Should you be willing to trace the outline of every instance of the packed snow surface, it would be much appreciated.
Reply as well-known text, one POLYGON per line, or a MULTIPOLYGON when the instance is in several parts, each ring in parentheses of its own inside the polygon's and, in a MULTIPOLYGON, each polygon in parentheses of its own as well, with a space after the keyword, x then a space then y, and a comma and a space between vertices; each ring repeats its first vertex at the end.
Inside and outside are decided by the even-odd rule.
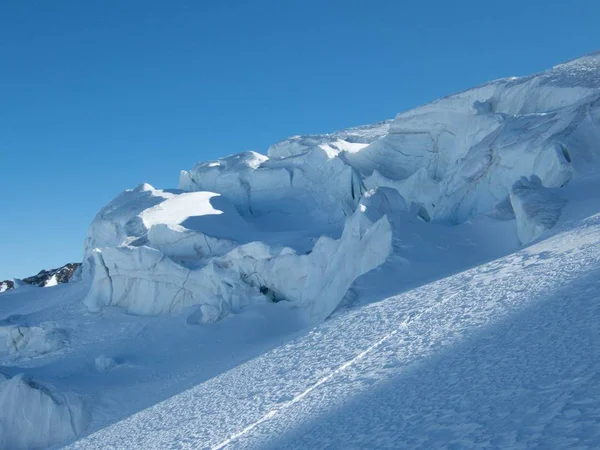
POLYGON ((162 449, 177 444, 177 448, 545 448, 596 448, 600 442, 600 360, 596 352, 600 331, 600 286, 596 281, 600 273, 600 214, 576 223, 574 227, 532 247, 444 279, 337 316, 291 342, 67 447, 77 449, 126 448, 162 449))
POLYGON ((600 54, 591 54, 530 76, 497 80, 438 100, 379 123, 321 135, 293 137, 272 145, 265 155, 250 151, 203 163, 180 173, 178 189, 157 189, 145 183, 120 194, 99 212, 88 229, 83 264, 67 285, 58 281, 6 290, 0 296, 0 448, 116 448, 598 448, 600 444, 600 364, 595 343, 600 342, 600 64, 600 54))

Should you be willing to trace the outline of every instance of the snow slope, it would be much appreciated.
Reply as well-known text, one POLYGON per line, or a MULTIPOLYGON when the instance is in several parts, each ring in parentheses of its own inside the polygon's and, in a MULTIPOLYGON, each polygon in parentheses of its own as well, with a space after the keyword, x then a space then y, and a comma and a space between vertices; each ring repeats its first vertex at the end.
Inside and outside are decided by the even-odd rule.
POLYGON ((600 286, 596 281, 600 273, 600 213, 571 225, 567 230, 522 251, 333 318, 291 342, 66 448, 82 449, 109 448, 451 448, 566 448, 596 448, 600 442, 600 364, 595 347, 600 337, 600 286))
POLYGON ((88 229, 81 272, 69 282, 44 289, 26 285, 0 294, 0 419, 0 443, 11 449, 68 446, 72 448, 365 448, 462 448, 599 447, 597 360, 594 349, 598 336, 597 279, 600 261, 600 54, 591 54, 528 77, 497 80, 397 115, 393 120, 318 136, 296 136, 271 146, 266 154, 246 152, 199 164, 180 174, 178 189, 156 189, 146 183, 122 193, 100 211, 88 229), (46 425, 31 429, 32 419, 46 425))

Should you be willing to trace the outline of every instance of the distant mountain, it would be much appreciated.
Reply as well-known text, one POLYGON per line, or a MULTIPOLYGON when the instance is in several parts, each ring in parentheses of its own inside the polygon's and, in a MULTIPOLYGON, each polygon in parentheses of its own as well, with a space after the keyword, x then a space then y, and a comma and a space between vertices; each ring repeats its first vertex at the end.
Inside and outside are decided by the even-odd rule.
MULTIPOLYGON (((80 267, 81 263, 68 263, 58 268, 46 270, 41 270, 38 274, 22 279, 21 281, 26 284, 42 287, 51 287, 63 283, 68 283, 72 277, 77 268, 80 267)), ((11 280, 5 280, 0 283, 0 293, 1 293, 14 288, 16 284, 11 280)))

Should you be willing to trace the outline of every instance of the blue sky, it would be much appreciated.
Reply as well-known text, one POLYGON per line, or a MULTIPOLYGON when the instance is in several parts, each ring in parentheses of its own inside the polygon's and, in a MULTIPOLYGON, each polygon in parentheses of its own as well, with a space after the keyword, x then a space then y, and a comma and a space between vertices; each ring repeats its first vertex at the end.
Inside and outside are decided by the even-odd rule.
POLYGON ((600 48, 598 25, 600 2, 594 1, 360 1, 94 1, 22 1, 0 3, 0 279, 24 276, 80 259, 87 226, 97 211, 120 191, 146 181, 157 187, 176 187, 180 169, 190 168, 195 162, 246 150, 265 151, 269 144, 291 135, 331 131, 393 117, 398 112, 494 78, 528 74, 600 48))

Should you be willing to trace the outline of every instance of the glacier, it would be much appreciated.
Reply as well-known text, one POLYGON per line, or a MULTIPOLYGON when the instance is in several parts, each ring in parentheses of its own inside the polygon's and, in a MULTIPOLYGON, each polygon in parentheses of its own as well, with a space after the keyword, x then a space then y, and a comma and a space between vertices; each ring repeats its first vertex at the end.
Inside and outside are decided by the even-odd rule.
MULTIPOLYGON (((599 272, 600 154, 600 54, 596 52, 526 77, 500 79, 437 100, 382 122, 319 135, 294 136, 272 145, 262 154, 251 150, 198 164, 180 173, 177 188, 158 189, 146 183, 124 191, 99 211, 87 230, 81 267, 68 283, 41 289, 30 285, 0 293, 0 423, 0 443, 7 448, 107 448, 164 448, 174 444, 186 448, 301 448, 325 446, 432 447, 450 442, 459 447, 510 447, 551 444, 551 430, 562 424, 580 428, 584 420, 599 428, 597 420, 562 383, 588 385, 594 409, 600 405, 594 386, 596 363, 588 344, 600 335, 597 308, 585 301, 598 293, 592 277, 599 272), (486 391, 501 392, 492 375, 494 365, 520 367, 518 375, 506 368, 507 397, 522 398, 526 412, 501 399, 476 402, 486 391), (568 314, 582 328, 554 352, 548 346, 561 331, 564 297, 576 308, 568 314), (579 367, 578 378, 548 368, 566 359, 576 346, 592 363, 579 367), (520 361, 519 340, 539 331, 539 353, 530 369, 520 361), (461 379, 470 372, 483 376, 465 396, 466 407, 456 400, 467 387, 461 379), (482 355, 481 363, 451 349, 463 346, 482 355), (536 431, 525 429, 518 418, 535 415, 536 431), (520 313, 539 329, 514 328, 520 313), (394 422, 395 415, 420 422, 414 429, 394 422), (511 418, 506 434, 496 426, 498 417, 511 418), (541 367, 546 371, 545 387, 533 385, 541 367), (564 403, 546 398, 548 390, 567 397, 564 403), (566 412, 543 416, 539 405, 566 412), (539 305, 548 297, 548 312, 539 305), (10 412, 22 403, 18 416, 10 412), (502 338, 505 328, 514 334, 502 338)), ((577 437, 582 447, 600 445, 593 432, 577 437)))
MULTIPOLYGON (((268 233, 256 228, 242 218, 226 197, 210 192, 181 192, 126 220, 129 214, 141 209, 141 205, 125 203, 126 218, 120 215, 117 222, 109 223, 110 237, 124 236, 124 241, 117 246, 91 250, 88 262, 93 275, 91 289, 84 302, 92 312, 107 306, 119 306, 134 314, 147 315, 172 314, 195 305, 194 320, 203 323, 211 323, 252 303, 289 300, 305 310, 307 319, 319 321, 327 317, 335 308, 355 279, 384 262, 391 250, 391 229, 383 213, 375 207, 363 206, 349 218, 339 240, 321 236, 307 254, 299 254, 289 247, 274 247, 255 239, 268 233)), ((146 185, 130 192, 134 203, 140 202, 138 192, 156 192, 146 185)), ((89 240, 96 243, 107 236, 98 237, 92 233, 89 240)), ((143 196, 153 204, 158 195, 143 196)), ((106 229, 93 223, 92 228, 106 229)), ((109 205, 108 209, 114 211, 118 209, 109 205)), ((100 220, 106 223, 105 215, 100 220)))
POLYGON ((397 116, 394 120, 325 135, 294 137, 271 146, 266 155, 247 152, 200 164, 180 174, 178 190, 162 191, 145 184, 120 195, 99 214, 90 227, 86 249, 94 276, 91 290, 86 301, 92 311, 106 305, 122 306, 130 313, 151 315, 176 313, 187 307, 199 306, 203 322, 212 322, 231 312, 269 297, 293 301, 302 308, 317 309, 322 297, 335 304, 314 317, 317 322, 333 311, 354 279, 384 262, 392 251, 384 251, 367 264, 359 260, 357 267, 335 267, 340 279, 346 279, 334 294, 318 295, 321 286, 330 285, 336 251, 348 246, 363 254, 371 244, 365 241, 362 247, 347 238, 364 192, 385 187, 396 191, 413 212, 425 220, 457 224, 491 211, 507 200, 515 211, 521 243, 527 244, 553 225, 551 219, 542 220, 524 212, 522 197, 512 187, 523 177, 535 177, 544 188, 557 188, 568 184, 574 170, 582 171, 599 156, 592 150, 600 136, 597 124, 599 97, 596 73, 597 55, 590 55, 530 77, 499 80, 437 101, 397 116), (343 237, 338 245, 326 240, 343 237))

